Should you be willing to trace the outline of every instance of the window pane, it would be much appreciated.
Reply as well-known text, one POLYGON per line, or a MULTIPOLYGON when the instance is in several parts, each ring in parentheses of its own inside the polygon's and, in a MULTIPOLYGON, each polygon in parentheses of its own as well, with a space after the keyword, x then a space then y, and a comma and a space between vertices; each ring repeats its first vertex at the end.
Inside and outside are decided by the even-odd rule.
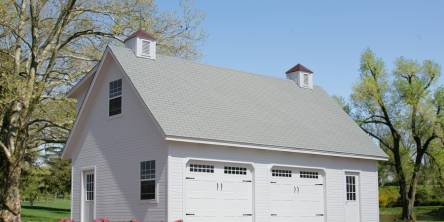
POLYGON ((141 162, 140 178, 143 180, 150 179, 155 179, 155 161, 153 160, 151 161, 145 161, 141 162))
POLYGON ((116 115, 121 113, 122 97, 118 97, 109 100, 109 116, 111 116, 116 115))
POLYGON ((141 181, 141 199, 155 199, 155 182, 154 180, 151 180, 147 181, 141 181))
POLYGON ((112 97, 120 96, 122 93, 122 80, 120 79, 115 81, 110 82, 109 87, 109 98, 114 98, 112 97))
POLYGON ((292 177, 292 171, 290 170, 273 169, 272 169, 272 176, 275 177, 292 177))
POLYGON ((190 164, 190 172, 195 172, 210 173, 214 173, 214 166, 212 165, 193 164, 190 164))

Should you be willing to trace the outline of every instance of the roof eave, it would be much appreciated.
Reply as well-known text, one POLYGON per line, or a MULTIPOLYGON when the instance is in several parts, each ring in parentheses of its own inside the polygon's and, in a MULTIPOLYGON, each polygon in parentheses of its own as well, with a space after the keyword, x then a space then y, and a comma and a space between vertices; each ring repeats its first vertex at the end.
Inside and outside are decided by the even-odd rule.
POLYGON ((282 151, 287 152, 307 154, 327 156, 331 156, 348 158, 363 159, 373 160, 380 161, 388 161, 388 156, 371 155, 357 154, 337 152, 316 150, 312 149, 299 148, 278 146, 271 145, 255 144, 239 142, 214 140, 198 138, 183 137, 177 136, 166 136, 165 140, 172 142, 179 142, 192 143, 212 145, 220 146, 224 146, 244 148, 258 149, 267 150, 282 151))

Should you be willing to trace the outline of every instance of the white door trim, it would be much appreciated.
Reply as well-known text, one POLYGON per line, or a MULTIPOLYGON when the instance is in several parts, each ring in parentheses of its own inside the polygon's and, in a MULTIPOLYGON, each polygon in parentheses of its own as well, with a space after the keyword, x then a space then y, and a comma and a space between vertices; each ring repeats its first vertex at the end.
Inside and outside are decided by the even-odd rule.
POLYGON ((93 216, 95 220, 96 218, 96 191, 97 185, 96 181, 97 181, 96 167, 95 165, 93 166, 84 167, 80 168, 81 172, 81 194, 80 209, 81 213, 80 222, 84 222, 83 219, 84 221, 83 215, 84 217, 84 198, 85 200, 84 191, 84 177, 85 171, 91 171, 91 169, 94 173, 94 200, 93 209, 94 209, 93 216))

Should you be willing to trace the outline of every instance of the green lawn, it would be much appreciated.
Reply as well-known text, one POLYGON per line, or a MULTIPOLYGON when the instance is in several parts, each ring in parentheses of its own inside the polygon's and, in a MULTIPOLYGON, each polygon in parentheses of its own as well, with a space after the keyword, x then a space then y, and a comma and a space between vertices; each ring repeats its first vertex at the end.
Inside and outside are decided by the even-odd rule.
POLYGON ((26 202, 22 202, 22 222, 56 222, 62 218, 70 218, 70 200, 66 199, 56 199, 47 202, 43 201, 34 203, 34 206, 32 207, 26 202))
MULTIPOLYGON (((57 199, 52 201, 44 202, 44 201, 35 203, 33 207, 29 207, 29 203, 24 202, 22 205, 22 216, 23 222, 56 222, 62 218, 70 218, 70 201, 66 199, 57 199)), ((419 222, 444 222, 444 206, 419 206, 415 208, 415 212, 419 222)), ((381 222, 394 222, 400 213, 401 209, 398 207, 394 208, 380 208, 380 214, 381 222)))
MULTIPOLYGON (((415 214, 418 220, 418 222, 444 222, 444 206, 418 206, 416 207, 415 208, 415 214)), ((396 218, 400 215, 401 209, 402 208, 396 207, 394 208, 381 208, 380 211, 380 221, 383 222, 391 222, 396 221, 396 218)))

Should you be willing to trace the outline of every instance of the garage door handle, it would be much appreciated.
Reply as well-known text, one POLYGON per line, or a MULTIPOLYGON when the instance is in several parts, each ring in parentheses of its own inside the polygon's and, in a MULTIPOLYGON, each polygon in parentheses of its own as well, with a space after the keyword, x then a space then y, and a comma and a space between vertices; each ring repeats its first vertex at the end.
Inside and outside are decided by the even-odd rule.
POLYGON ((275 184, 276 182, 275 181, 271 181, 270 183, 275 184))
POLYGON ((252 180, 243 180, 243 182, 252 182, 252 180))
POLYGON ((195 216, 195 214, 191 213, 186 213, 186 216, 195 216))
POLYGON ((243 216, 252 216, 252 214, 243 214, 243 216))
POLYGON ((193 177, 187 177, 184 179, 196 179, 193 177))
POLYGON ((324 216, 324 214, 316 214, 316 216, 324 216))
POLYGON ((315 185, 319 185, 322 186, 324 184, 320 183, 319 184, 315 184, 315 185))
POLYGON ((277 216, 277 214, 269 214, 272 216, 277 216))

